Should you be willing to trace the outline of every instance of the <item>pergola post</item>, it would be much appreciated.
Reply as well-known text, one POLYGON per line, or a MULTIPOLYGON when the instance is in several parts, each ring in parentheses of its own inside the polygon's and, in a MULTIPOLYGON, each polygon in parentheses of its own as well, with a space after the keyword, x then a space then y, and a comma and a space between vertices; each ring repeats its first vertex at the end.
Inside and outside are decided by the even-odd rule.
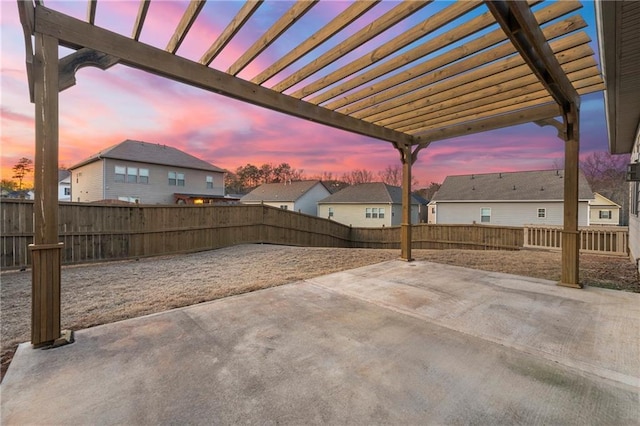
POLYGON ((413 259, 411 254, 412 244, 411 211, 411 198, 412 162, 411 144, 406 144, 399 148, 401 152, 401 158, 403 167, 402 184, 402 211, 401 234, 401 260, 412 261, 413 259))
POLYGON ((564 111, 565 134, 564 196, 564 225, 562 233, 562 265, 560 285, 575 288, 583 288, 579 281, 579 256, 580 236, 578 228, 578 204, 579 150, 579 112, 576 104, 571 104, 568 111, 564 111))
POLYGON ((62 243, 58 242, 58 201, 57 192, 59 120, 58 114, 59 90, 58 51, 58 39, 36 32, 35 38, 34 73, 35 128, 35 167, 34 188, 35 192, 34 213, 34 244, 29 245, 32 255, 32 310, 31 343, 36 347, 52 344, 61 336, 60 320, 61 254, 62 243))

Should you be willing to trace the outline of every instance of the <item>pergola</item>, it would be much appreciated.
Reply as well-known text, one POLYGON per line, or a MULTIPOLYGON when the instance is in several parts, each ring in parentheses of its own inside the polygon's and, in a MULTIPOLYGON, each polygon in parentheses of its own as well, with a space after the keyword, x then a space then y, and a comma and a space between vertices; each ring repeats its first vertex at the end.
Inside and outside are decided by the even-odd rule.
POLYGON ((537 1, 459 1, 428 14, 416 25, 406 30, 405 20, 418 11, 435 6, 428 0, 394 2, 386 13, 377 13, 382 1, 354 1, 319 30, 302 40, 290 33, 290 27, 321 2, 308 0, 291 1, 291 7, 226 69, 215 69, 212 63, 244 26, 252 26, 251 16, 267 1, 246 1, 217 38, 204 42, 199 61, 180 56, 180 47, 204 9, 212 13, 226 3, 191 0, 164 50, 139 41, 151 1, 141 0, 131 33, 119 34, 97 26, 98 0, 88 0, 86 19, 82 21, 46 7, 41 0, 17 0, 26 44, 26 61, 31 99, 36 105, 35 210, 35 233, 33 249, 32 342, 35 347, 51 343, 60 337, 60 252, 56 189, 58 154, 58 93, 75 83, 74 73, 83 66, 108 67, 121 64, 276 111, 387 142, 399 152, 403 167, 403 205, 400 258, 411 261, 410 195, 412 166, 420 151, 433 142, 529 122, 555 126, 565 143, 565 179, 561 285, 578 288, 578 172, 580 95, 604 89, 581 15, 575 13, 582 5, 577 1, 561 1, 548 4, 537 1), (237 76, 273 43, 285 39, 296 46, 248 80, 237 76), (64 58, 58 58, 59 45, 76 50, 64 58), (392 30, 399 34, 381 41, 376 36, 392 30), (366 44, 370 49, 360 57, 351 53, 366 44))

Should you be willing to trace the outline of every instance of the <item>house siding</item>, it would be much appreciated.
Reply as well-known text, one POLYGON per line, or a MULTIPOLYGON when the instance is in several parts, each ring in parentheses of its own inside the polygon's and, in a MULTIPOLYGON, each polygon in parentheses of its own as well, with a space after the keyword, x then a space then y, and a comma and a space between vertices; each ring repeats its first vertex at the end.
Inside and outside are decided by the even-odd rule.
POLYGON ((590 211, 590 225, 602 225, 615 226, 619 225, 620 215, 620 209, 614 206, 591 206, 590 211), (607 211, 611 212, 611 219, 600 219, 600 211, 607 211))
POLYGON ((317 216, 318 210, 318 201, 331 195, 330 193, 322 183, 317 183, 297 200, 295 202, 293 209, 302 213, 317 216))
POLYGON ((111 159, 106 159, 85 165, 73 171, 74 180, 77 172, 82 172, 81 180, 87 181, 76 188, 75 181, 72 190, 73 201, 85 202, 98 201, 104 199, 111 199, 115 200, 126 198, 145 204, 171 204, 175 202, 174 193, 197 194, 201 195, 224 196, 224 173, 218 172, 190 169, 111 159), (149 170, 148 183, 115 182, 115 166, 143 168, 149 170), (185 186, 168 186, 168 171, 173 171, 185 174, 185 186), (206 189, 206 176, 213 176, 213 189, 206 189), (104 194, 102 189, 103 163, 104 165, 104 194))
MULTIPOLYGON (((329 208, 333 208, 334 216, 330 219, 343 224, 355 227, 372 227, 397 226, 401 224, 402 220, 402 206, 397 204, 383 203, 358 204, 336 203, 318 203, 318 217, 329 218, 329 208), (366 208, 385 208, 385 216, 383 219, 377 218, 366 218, 366 208)), ((412 217, 411 219, 413 224, 418 223, 418 205, 412 205, 412 217)))
MULTIPOLYGON (((640 272, 640 189, 640 182, 630 182, 629 187, 630 192, 629 215, 629 249, 631 257, 640 272)), ((631 156, 631 162, 640 162, 640 129, 639 129, 631 156)))
POLYGON ((71 171, 71 200, 75 202, 89 202, 104 200, 103 184, 104 180, 103 175, 103 161, 92 162, 71 171))
POLYGON ((58 200, 61 201, 67 201, 67 202, 72 200, 70 194, 68 195, 65 194, 65 189, 69 189, 70 191, 71 185, 70 180, 70 176, 58 182, 58 200))
MULTIPOLYGON (((436 209, 435 224, 469 224, 476 223, 481 224, 481 208, 491 208, 491 220, 486 224, 508 226, 539 225, 563 225, 563 202, 472 202, 457 202, 459 203, 438 201, 436 209), (546 208, 546 218, 538 218, 538 208, 546 208)), ((588 226, 588 203, 584 201, 579 203, 579 226, 588 226)))

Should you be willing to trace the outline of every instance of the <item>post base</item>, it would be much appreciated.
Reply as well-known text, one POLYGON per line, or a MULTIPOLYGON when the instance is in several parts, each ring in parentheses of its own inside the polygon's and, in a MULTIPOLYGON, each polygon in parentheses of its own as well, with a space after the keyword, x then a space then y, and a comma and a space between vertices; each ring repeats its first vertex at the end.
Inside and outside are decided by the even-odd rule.
POLYGON ((583 288, 583 285, 578 283, 576 284, 572 283, 558 282, 557 285, 560 286, 572 288, 581 289, 583 288))
POLYGON ((44 349, 42 350, 52 349, 74 343, 75 340, 73 330, 62 330, 60 337, 52 341, 43 343, 37 345, 33 345, 33 349, 44 349))

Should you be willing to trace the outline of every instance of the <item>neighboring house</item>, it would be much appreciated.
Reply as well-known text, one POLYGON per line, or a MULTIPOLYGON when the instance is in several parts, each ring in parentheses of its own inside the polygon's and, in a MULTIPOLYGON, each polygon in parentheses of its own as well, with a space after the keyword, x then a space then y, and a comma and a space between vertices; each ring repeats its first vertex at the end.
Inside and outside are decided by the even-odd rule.
MULTIPOLYGON (((429 204, 431 219, 430 223, 445 224, 469 224, 473 223, 509 226, 522 226, 527 224, 540 225, 563 225, 564 170, 546 170, 536 171, 497 173, 448 176, 429 204)), ((593 194, 583 174, 579 173, 579 193, 578 220, 579 226, 589 226, 589 200, 593 199, 593 194)))
MULTIPOLYGON (((372 227, 395 226, 402 224, 402 191, 400 187, 392 186, 379 182, 354 185, 347 187, 336 193, 318 202, 318 216, 331 219, 343 224, 355 227, 372 227)), ((412 196, 411 209, 411 224, 419 223, 419 210, 420 202, 412 196)))
POLYGON ((92 202, 106 200, 116 200, 146 204, 209 203, 224 197, 224 170, 175 148, 163 145, 131 140, 127 140, 104 150, 69 168, 71 172, 71 200, 79 202, 92 202))
POLYGON ((14 190, 16 191, 11 191, 7 194, 6 198, 19 199, 32 200, 35 198, 35 194, 33 190, 14 190))
POLYGON ((307 214, 317 216, 317 202, 331 194, 320 180, 309 180, 307 181, 289 181, 282 183, 273 183, 263 184, 241 198, 240 201, 243 204, 263 204, 283 209, 307 214))
POLYGON ((67 170, 58 170, 58 201, 71 201, 71 172, 67 170))
POLYGON ((628 177, 629 182, 629 218, 628 237, 630 255, 640 273, 640 102, 640 56, 636 53, 640 51, 640 22, 637 2, 615 2, 599 0, 595 2, 598 42, 602 72, 605 84, 604 98, 609 140, 609 151, 613 154, 631 154, 628 177))
POLYGON ((590 221, 590 225, 604 225, 617 226, 620 222, 620 216, 621 206, 607 198, 596 192, 594 194, 594 199, 589 202, 590 221))

